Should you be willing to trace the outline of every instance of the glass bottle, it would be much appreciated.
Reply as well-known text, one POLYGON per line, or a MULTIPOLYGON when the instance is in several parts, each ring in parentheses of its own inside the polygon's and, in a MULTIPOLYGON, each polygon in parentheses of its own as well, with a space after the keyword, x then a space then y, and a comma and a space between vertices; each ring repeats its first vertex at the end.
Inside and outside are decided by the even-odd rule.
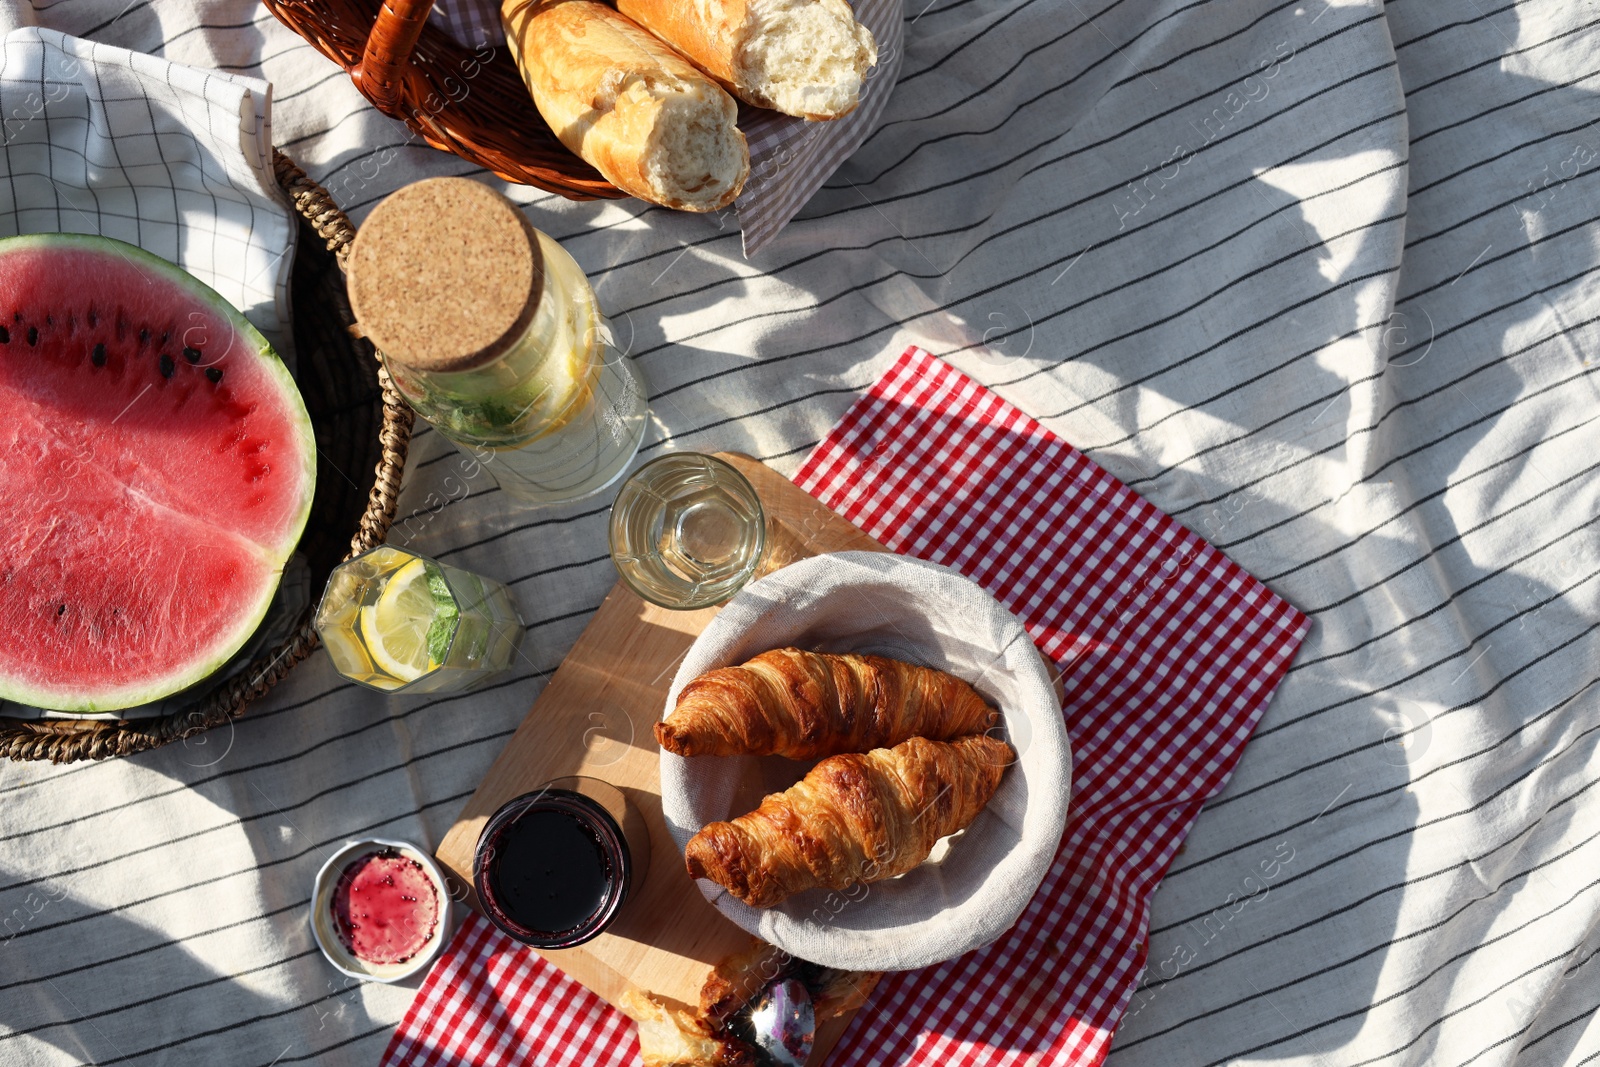
POLYGON ((380 203, 361 227, 348 263, 349 293, 359 327, 374 343, 400 392, 417 412, 491 474, 505 492, 527 503, 571 501, 600 491, 621 476, 638 449, 645 428, 646 396, 632 363, 612 345, 612 334, 581 268, 555 240, 532 227, 515 204, 483 184, 460 178, 435 178, 403 188, 380 203))

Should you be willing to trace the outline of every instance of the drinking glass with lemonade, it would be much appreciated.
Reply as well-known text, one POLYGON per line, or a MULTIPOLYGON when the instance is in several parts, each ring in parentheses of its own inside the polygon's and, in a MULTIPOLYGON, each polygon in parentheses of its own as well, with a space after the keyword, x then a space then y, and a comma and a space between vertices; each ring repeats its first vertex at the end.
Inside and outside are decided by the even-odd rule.
POLYGON ((612 508, 609 524, 610 554, 623 582, 644 600, 675 610, 699 609, 729 599, 753 577, 766 551, 766 517, 756 490, 733 466, 714 456, 686 452, 666 454, 640 467, 623 485, 612 508))
POLYGON ((507 588, 499 582, 393 546, 379 545, 339 565, 332 573, 315 618, 315 627, 338 672, 362 685, 390 693, 433 693, 468 690, 509 666, 524 628, 507 588))

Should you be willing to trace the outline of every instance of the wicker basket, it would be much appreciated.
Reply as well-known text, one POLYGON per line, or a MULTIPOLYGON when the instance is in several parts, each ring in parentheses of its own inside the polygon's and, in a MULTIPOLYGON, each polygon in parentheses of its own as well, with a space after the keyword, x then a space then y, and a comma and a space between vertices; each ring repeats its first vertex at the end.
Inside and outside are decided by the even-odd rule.
POLYGON ((536 186, 578 200, 626 196, 560 143, 538 112, 506 48, 472 51, 427 22, 434 0, 265 0, 265 5, 283 23, 348 72, 357 89, 382 112, 405 123, 435 147, 456 154, 512 182, 536 186))
MULTIPOLYGON (((342 559, 382 542, 393 519, 412 425, 412 413, 388 379, 367 342, 354 340, 347 331, 353 320, 346 298, 341 264, 356 231, 325 190, 280 152, 275 158, 276 177, 301 217, 301 233, 291 281, 298 383, 313 424, 322 472, 300 549, 310 566, 313 596, 320 591, 333 567, 342 559), (360 487, 329 473, 335 469, 346 472, 374 471, 372 483, 360 487)), ((287 638, 268 646, 228 681, 165 715, 140 719, 76 718, 34 720, 0 717, 0 754, 14 759, 68 762, 129 754, 183 739, 241 716, 249 702, 265 693, 317 646, 310 608, 303 610, 287 638)))

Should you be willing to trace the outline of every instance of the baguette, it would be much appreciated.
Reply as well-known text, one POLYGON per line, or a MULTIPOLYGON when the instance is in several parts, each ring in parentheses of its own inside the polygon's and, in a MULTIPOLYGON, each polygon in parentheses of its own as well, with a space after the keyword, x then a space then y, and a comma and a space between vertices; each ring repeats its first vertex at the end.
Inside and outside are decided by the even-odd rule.
POLYGON ((738 195, 749 172, 746 140, 735 125, 737 106, 730 96, 672 50, 614 10, 592 0, 505 0, 502 10, 510 50, 539 111, 561 142, 626 193, 671 208, 701 212, 723 209, 738 195))
POLYGON ((831 120, 849 113, 857 106, 866 71, 877 62, 876 44, 870 31, 857 21, 847 0, 617 0, 617 9, 679 51, 744 102, 812 120, 831 120))

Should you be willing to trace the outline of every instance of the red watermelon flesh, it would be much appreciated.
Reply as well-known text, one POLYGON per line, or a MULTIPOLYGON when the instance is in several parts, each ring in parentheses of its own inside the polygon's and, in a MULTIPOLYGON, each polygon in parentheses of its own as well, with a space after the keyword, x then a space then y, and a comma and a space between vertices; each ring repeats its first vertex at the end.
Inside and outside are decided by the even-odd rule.
POLYGON ((307 518, 313 489, 315 452, 308 415, 287 370, 261 335, 218 294, 170 264, 128 245, 102 238, 51 234, 0 240, 0 503, 6 516, 0 540, 0 698, 61 710, 104 711, 155 701, 204 678, 240 649, 263 618, 307 518))

